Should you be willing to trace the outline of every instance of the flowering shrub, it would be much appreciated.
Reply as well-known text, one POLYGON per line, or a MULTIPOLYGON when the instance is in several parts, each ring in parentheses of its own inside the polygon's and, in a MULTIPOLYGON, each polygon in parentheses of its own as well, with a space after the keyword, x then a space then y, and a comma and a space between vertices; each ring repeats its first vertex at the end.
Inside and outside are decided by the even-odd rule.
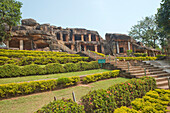
POLYGON ((81 101, 85 108, 85 111, 88 112, 96 112, 100 111, 101 112, 105 112, 110 111, 108 112, 113 112, 115 108, 125 105, 125 106, 129 106, 131 102, 132 101, 136 98, 138 98, 144 96, 149 90, 157 88, 156 87, 156 82, 154 78, 150 77, 142 77, 144 78, 136 79, 132 79, 124 83, 120 83, 112 86, 110 87, 106 90, 97 90, 90 92, 86 95, 81 98, 81 101), (109 98, 109 100, 106 99, 109 98), (93 101, 90 101, 91 100, 93 101))
POLYGON ((121 70, 112 70, 114 71, 105 72, 97 74, 89 75, 87 75, 87 76, 83 78, 83 83, 87 83, 94 82, 99 80, 111 78, 115 78, 115 77, 119 76, 119 71, 121 70))
POLYGON ((77 103, 72 101, 71 99, 65 100, 66 99, 62 99, 60 100, 59 100, 51 102, 47 105, 41 108, 40 110, 36 111, 36 113, 85 113, 84 108, 82 105, 78 105, 77 103))

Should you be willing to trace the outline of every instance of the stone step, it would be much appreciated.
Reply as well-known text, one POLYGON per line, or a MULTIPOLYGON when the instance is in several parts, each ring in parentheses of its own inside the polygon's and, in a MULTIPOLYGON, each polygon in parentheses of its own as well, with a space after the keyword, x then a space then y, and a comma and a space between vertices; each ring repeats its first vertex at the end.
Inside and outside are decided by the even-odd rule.
POLYGON ((157 87, 162 86, 168 85, 168 80, 166 81, 162 81, 156 82, 157 87))
MULTIPOLYGON (((133 71, 144 70, 144 68, 137 68, 133 67, 135 68, 129 68, 129 71, 133 71)), ((128 71, 128 68, 122 68, 122 70, 128 71)))
POLYGON ((157 86, 157 88, 162 89, 169 89, 169 86, 167 85, 163 85, 165 86, 157 86))
MULTIPOLYGON (((144 73, 144 69, 139 69, 137 70, 129 70, 130 73, 144 73)), ((153 72, 158 71, 162 71, 164 69, 146 69, 146 72, 153 72)), ((125 71, 128 72, 128 70, 125 71)))
MULTIPOLYGON (((143 67, 137 66, 129 66, 129 69, 136 68, 141 68, 143 67)), ((128 66, 117 66, 118 68, 122 68, 126 69, 127 68, 128 70, 128 66)))
MULTIPOLYGON (((170 75, 170 73, 162 73, 160 74, 148 75, 145 76, 150 76, 155 78, 164 77, 169 77, 170 75)), ((146 75, 134 75, 132 75, 137 77, 135 78, 139 78, 146 75)))
POLYGON ((155 78, 155 79, 157 82, 162 81, 168 81, 168 78, 166 77, 162 77, 158 78, 155 78))
MULTIPOLYGON (((146 75, 153 75, 158 74, 165 73, 167 72, 161 71, 155 71, 151 72, 146 72, 146 75)), ((139 76, 137 75, 141 76, 139 75, 145 75, 144 71, 143 73, 135 72, 137 73, 132 73, 132 75, 134 75, 139 76)))
POLYGON ((170 73, 161 73, 161 74, 149 75, 147 75, 155 78, 162 77, 169 77, 170 75, 170 73))

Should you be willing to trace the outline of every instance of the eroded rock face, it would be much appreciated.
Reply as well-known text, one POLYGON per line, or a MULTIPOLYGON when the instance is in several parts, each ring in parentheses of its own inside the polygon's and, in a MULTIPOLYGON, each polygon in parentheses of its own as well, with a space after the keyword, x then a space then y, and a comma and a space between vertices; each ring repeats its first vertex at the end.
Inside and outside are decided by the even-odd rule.
MULTIPOLYGON (((98 40, 95 42, 90 42, 90 44, 96 45, 94 44, 100 45, 100 42, 103 41, 103 40, 97 31, 88 30, 81 28, 66 28, 66 29, 52 25, 48 24, 40 24, 35 21, 37 20, 31 19, 23 19, 22 21, 22 25, 12 27, 12 33, 11 31, 12 36, 12 40, 10 42, 11 45, 19 44, 20 39, 21 40, 24 40, 24 49, 28 49, 32 48, 33 49, 37 49, 49 47, 49 48, 54 49, 58 48, 64 50, 71 51, 71 48, 67 48, 68 44, 72 44, 68 46, 70 46, 75 44, 75 41, 79 42, 77 43, 82 43, 82 41, 85 43, 83 44, 88 44, 88 42, 84 42, 89 40, 85 40, 84 39, 85 38, 88 39, 90 33, 91 41, 98 40), (82 34, 84 38, 83 39, 83 41, 82 39, 82 34), (66 42, 68 42, 67 45, 66 47, 66 42), (16 44, 11 44, 14 43, 16 44), (97 35, 97 39, 96 37, 97 35), (73 39, 74 37, 74 41, 73 39)), ((17 47, 19 47, 19 45, 14 46, 17 47)), ((77 48, 76 45, 75 48, 77 48)))
POLYGON ((31 19, 24 19, 20 22, 22 22, 22 25, 31 26, 35 26, 39 24, 36 22, 36 20, 29 18, 31 19))

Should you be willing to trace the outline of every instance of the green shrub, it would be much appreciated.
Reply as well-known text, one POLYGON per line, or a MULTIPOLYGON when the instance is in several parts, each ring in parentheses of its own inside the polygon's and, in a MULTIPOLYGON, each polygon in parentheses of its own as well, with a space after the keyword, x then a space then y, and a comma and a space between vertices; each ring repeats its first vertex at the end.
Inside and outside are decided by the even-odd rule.
POLYGON ((40 75, 48 73, 45 71, 47 70, 45 70, 38 65, 36 64, 29 64, 31 65, 22 66, 24 67, 20 68, 21 73, 20 76, 34 75, 40 75))
POLYGON ((157 58, 163 57, 167 55, 157 54, 159 55, 156 55, 157 58))
POLYGON ((156 60, 156 57, 151 57, 147 56, 149 57, 117 57, 120 61, 127 60, 125 61, 136 60, 142 61, 147 60, 156 60))
POLYGON ((77 68, 77 64, 73 63, 66 63, 64 66, 65 72, 74 72, 78 70, 80 68, 77 68))
POLYGON ((131 101, 132 101, 136 98, 138 98, 144 96, 149 90, 157 88, 156 87, 156 82, 154 78, 150 77, 142 77, 144 78, 136 79, 132 79, 124 83, 120 83, 110 87, 106 90, 95 90, 91 92, 90 92, 86 95, 81 98, 82 101, 80 102, 84 105, 86 113, 87 112, 91 112, 95 111, 108 112, 106 111, 112 112, 118 107, 125 105, 126 106, 130 106, 131 101), (103 94, 104 92, 108 94, 105 95, 103 94), (107 100, 108 96, 110 100, 109 101, 107 100), (112 107, 110 106, 111 104, 112 106, 112 107), (88 101, 91 100, 93 101, 88 101), (97 96, 94 96, 95 95, 97 96), (113 101, 110 101, 111 100, 113 101))
POLYGON ((20 67, 16 65, 12 64, 6 64, 0 67, 0 76, 1 78, 10 77, 24 76, 35 75, 52 74, 57 73, 68 72, 79 71, 83 70, 96 69, 100 68, 98 62, 96 61, 88 62, 84 62, 80 61, 82 62, 72 64, 74 63, 65 64, 64 66, 60 64, 56 63, 47 64, 43 69, 41 66, 40 66, 36 64, 32 64, 20 67))
POLYGON ((1 78, 8 77, 15 77, 20 76, 21 72, 20 71, 20 67, 16 65, 12 64, 5 64, 4 66, 0 67, 0 76, 1 78))
POLYGON ((146 57, 147 55, 147 53, 134 53, 134 56, 139 57, 146 57))
POLYGON ((168 95, 169 95, 168 92, 166 94, 165 92, 169 90, 159 89, 155 89, 155 91, 151 91, 147 92, 145 96, 142 97, 144 98, 138 98, 131 102, 132 108, 136 110, 141 111, 143 113, 157 113, 157 112, 161 113, 165 113, 167 108, 167 105, 169 105, 170 99, 168 95))
POLYGON ((89 75, 87 75, 87 76, 83 78, 83 83, 88 84, 86 83, 94 82, 99 80, 111 78, 115 78, 115 77, 119 76, 119 71, 121 70, 112 70, 114 71, 105 72, 97 74, 89 75))
POLYGON ((105 54, 100 53, 93 51, 89 51, 92 52, 100 56, 105 57, 105 54))
POLYGON ((52 90, 61 88, 70 86, 75 85, 76 85, 78 81, 79 83, 80 77, 71 77, 67 78, 61 78, 54 80, 56 79, 46 80, 33 81, 27 82, 16 83, 4 84, 0 84, 0 96, 1 98, 12 97, 14 96, 27 94, 43 91, 52 90))
POLYGON ((51 74, 64 72, 64 69, 62 65, 58 63, 50 63, 52 64, 47 64, 44 69, 46 70, 47 74, 51 74))
POLYGON ((78 105, 77 103, 72 101, 71 99, 65 100, 66 99, 62 99, 60 100, 59 100, 51 102, 47 105, 41 108, 40 110, 36 111, 36 113, 85 113, 84 108, 82 105, 78 105))
POLYGON ((137 110, 131 109, 125 106, 122 106, 122 107, 115 109, 114 113, 139 113, 137 110))

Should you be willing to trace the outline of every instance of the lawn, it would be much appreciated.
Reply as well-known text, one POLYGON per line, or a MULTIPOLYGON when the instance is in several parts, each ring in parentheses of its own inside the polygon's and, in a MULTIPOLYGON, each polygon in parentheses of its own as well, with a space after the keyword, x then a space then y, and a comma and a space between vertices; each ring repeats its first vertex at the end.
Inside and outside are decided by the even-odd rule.
POLYGON ((91 90, 102 89, 100 88, 106 89, 110 86, 115 84, 117 83, 124 82, 128 80, 130 80, 126 78, 123 78, 119 77, 121 78, 116 78, 105 80, 100 81, 96 82, 86 85, 73 86, 73 87, 63 89, 59 90, 52 91, 40 93, 30 95, 19 97, 14 98, 0 101, 0 112, 3 113, 32 113, 39 109, 43 106, 47 104, 48 104, 51 100, 52 102, 55 95, 57 99, 66 98, 72 98, 72 90, 73 92, 74 90, 77 101, 79 101, 82 96, 86 94, 91 90))
POLYGON ((22 77, 8 78, 1 78, 0 80, 0 84, 11 83, 19 82, 30 81, 36 80, 47 79, 59 78, 64 77, 78 76, 82 75, 86 75, 91 74, 100 73, 108 71, 112 71, 111 70, 101 69, 94 69, 96 70, 81 71, 76 72, 62 73, 56 74, 42 75, 28 76, 22 77))

